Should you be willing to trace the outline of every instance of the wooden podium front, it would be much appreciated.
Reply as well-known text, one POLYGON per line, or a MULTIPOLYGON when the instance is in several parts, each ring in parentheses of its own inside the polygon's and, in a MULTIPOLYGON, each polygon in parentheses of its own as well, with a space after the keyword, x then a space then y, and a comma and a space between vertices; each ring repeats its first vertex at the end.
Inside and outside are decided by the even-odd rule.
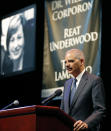
POLYGON ((74 120, 69 116, 57 107, 46 106, 42 106, 32 105, 34 106, 30 106, 24 107, 11 109, 5 110, 1 110, 0 113, 0 131, 62 131, 60 130, 67 131, 72 131, 74 120))

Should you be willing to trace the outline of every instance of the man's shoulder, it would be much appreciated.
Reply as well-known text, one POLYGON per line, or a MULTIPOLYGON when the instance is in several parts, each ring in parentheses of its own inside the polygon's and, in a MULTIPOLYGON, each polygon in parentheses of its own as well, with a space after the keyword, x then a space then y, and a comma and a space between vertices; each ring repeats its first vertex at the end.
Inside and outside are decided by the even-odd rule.
POLYGON ((73 78, 70 78, 66 80, 65 82, 66 83, 64 84, 69 83, 73 81, 73 78))
POLYGON ((85 71, 84 73, 84 77, 86 75, 88 79, 95 80, 101 80, 101 77, 97 75, 89 73, 90 72, 85 71))

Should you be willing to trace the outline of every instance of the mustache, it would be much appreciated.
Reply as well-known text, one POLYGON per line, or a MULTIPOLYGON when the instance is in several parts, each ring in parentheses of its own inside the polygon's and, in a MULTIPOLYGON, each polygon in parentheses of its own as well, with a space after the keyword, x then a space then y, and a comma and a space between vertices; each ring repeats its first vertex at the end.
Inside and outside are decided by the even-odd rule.
POLYGON ((73 68, 68 66, 66 68, 67 70, 71 70, 73 68))

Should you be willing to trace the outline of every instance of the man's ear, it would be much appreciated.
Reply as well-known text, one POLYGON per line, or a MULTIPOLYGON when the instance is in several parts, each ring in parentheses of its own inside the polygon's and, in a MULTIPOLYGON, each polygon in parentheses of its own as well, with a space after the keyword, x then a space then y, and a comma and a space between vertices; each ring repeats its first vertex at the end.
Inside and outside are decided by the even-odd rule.
POLYGON ((84 64, 84 59, 82 59, 80 60, 82 65, 84 64))

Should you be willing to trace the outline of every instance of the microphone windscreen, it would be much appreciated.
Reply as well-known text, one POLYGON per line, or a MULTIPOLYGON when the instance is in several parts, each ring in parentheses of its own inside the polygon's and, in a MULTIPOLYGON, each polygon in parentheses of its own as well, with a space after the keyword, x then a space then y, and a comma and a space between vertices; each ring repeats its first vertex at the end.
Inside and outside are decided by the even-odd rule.
POLYGON ((59 89, 55 91, 56 96, 60 96, 62 94, 62 90, 60 89, 59 89))
POLYGON ((17 100, 16 100, 12 103, 15 105, 19 105, 19 101, 17 100))

